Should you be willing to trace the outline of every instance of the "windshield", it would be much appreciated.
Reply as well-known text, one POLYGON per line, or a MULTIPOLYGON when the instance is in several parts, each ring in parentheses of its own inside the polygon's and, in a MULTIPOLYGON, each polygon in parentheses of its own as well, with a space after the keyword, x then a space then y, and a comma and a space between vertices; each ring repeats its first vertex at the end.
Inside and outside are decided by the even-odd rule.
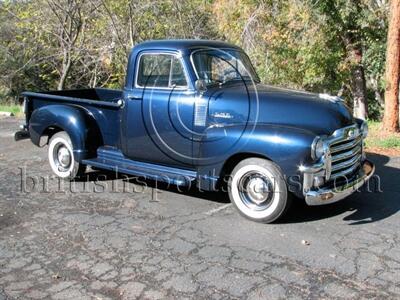
POLYGON ((253 80, 259 83, 259 79, 247 55, 241 51, 233 49, 205 49, 193 52, 192 56, 194 67, 199 78, 205 81, 207 85, 219 83, 220 84, 235 80, 253 80))

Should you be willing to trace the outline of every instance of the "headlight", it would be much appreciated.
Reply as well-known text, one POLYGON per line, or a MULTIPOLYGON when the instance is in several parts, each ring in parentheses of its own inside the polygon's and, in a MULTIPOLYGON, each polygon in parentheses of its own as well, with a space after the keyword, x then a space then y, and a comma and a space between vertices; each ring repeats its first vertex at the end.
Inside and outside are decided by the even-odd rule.
POLYGON ((362 134, 363 138, 366 138, 368 134, 368 125, 366 121, 364 121, 361 125, 360 129, 362 134))
POLYGON ((316 160, 321 158, 324 154, 325 150, 325 147, 323 139, 321 137, 317 136, 314 140, 311 146, 311 155, 312 159, 316 160))

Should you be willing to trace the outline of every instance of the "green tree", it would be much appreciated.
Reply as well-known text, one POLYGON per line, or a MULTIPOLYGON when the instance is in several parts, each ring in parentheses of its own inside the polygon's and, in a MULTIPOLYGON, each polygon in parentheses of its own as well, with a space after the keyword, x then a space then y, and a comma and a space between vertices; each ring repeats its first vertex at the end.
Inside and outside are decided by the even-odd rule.
POLYGON ((123 85, 128 54, 133 46, 145 40, 168 38, 199 38, 227 40, 243 47, 249 54, 263 82, 289 87, 342 95, 355 109, 355 115, 363 117, 368 108, 357 109, 368 102, 369 117, 379 118, 384 102, 384 75, 388 6, 387 0, 309 0, 305 1, 295 0, 274 1, 270 0, 145 0, 141 1, 127 0, 26 0, 22 1, 6 0, 0 2, 0 93, 9 97, 14 97, 24 90, 46 90, 60 88, 75 88, 100 86, 118 88, 123 85))
POLYGON ((226 39, 242 45, 250 54, 264 82, 315 91, 333 93, 347 98, 348 102, 353 102, 355 116, 365 118, 367 113, 367 98, 370 94, 368 88, 372 89, 371 104, 375 116, 379 117, 380 103, 382 104, 384 60, 385 35, 387 30, 386 15, 388 9, 385 1, 350 1, 346 0, 334 1, 302 1, 290 0, 280 1, 232 0, 217 0, 214 4, 215 21, 220 31, 226 39), (229 6, 230 10, 225 9, 229 6))

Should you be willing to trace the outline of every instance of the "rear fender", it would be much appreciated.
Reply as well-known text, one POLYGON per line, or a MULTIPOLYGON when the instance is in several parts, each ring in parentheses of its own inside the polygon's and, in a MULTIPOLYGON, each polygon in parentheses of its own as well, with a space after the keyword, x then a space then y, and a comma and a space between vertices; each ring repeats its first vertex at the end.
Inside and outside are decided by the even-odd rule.
POLYGON ((89 111, 80 106, 60 105, 46 105, 34 110, 29 121, 29 130, 32 142, 39 146, 41 137, 46 134, 46 131, 50 128, 59 128, 62 130, 67 132, 71 139, 74 151, 75 160, 79 162, 83 159, 87 159, 96 155, 96 149, 103 144, 101 133, 96 121, 89 111))

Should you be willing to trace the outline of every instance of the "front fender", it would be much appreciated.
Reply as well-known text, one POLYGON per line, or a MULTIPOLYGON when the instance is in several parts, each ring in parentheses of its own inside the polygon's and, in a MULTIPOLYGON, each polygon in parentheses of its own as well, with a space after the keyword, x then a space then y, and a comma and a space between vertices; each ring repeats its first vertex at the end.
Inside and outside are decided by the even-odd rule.
POLYGON ((200 156, 202 164, 202 172, 212 172, 219 175, 224 164, 230 157, 242 153, 247 155, 251 155, 265 157, 276 163, 282 170, 285 176, 299 175, 298 170, 299 165, 311 162, 310 149, 312 142, 316 135, 311 131, 289 126, 283 126, 268 124, 258 124, 252 127, 248 125, 234 125, 227 127, 221 127, 209 128, 201 145, 200 156))
POLYGON ((75 160, 79 161, 94 156, 97 148, 102 142, 100 131, 96 122, 92 116, 83 108, 78 106, 56 105, 47 105, 34 110, 29 121, 29 130, 32 142, 39 147, 40 139, 45 133, 48 128, 59 128, 67 132, 71 139, 73 145, 75 160))

